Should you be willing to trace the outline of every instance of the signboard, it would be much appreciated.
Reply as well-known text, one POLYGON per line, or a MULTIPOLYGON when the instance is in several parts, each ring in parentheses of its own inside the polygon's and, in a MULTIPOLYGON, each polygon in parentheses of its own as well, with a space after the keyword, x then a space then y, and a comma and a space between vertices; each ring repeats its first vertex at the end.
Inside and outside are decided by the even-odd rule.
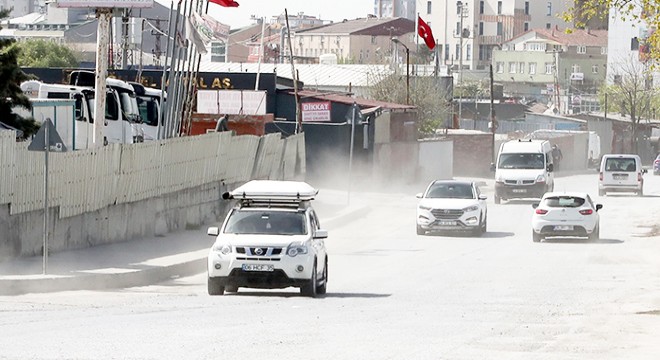
POLYGON ((331 121, 331 117, 330 113, 331 107, 331 102, 306 102, 301 104, 302 108, 302 122, 327 122, 331 121))
POLYGON ((225 114, 236 115, 240 114, 249 115, 262 115, 266 114, 266 91, 242 90, 199 90, 197 98, 197 113, 208 114, 225 114))
POLYGON ((66 152, 67 148, 54 126, 51 120, 48 117, 44 122, 34 137, 28 148, 29 151, 46 151, 46 144, 48 144, 48 150, 56 152, 66 152))
POLYGON ((63 8, 151 8, 154 4, 154 0, 56 0, 56 7, 63 8))

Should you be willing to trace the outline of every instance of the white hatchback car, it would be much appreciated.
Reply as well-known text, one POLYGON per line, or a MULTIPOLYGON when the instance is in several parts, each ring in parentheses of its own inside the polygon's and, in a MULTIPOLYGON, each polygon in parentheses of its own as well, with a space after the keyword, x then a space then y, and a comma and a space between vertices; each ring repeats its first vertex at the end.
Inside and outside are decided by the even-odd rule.
POLYGON ((470 231, 473 235, 478 236, 486 232, 487 228, 487 213, 486 196, 481 194, 479 188, 474 182, 468 181, 444 180, 437 180, 430 183, 425 192, 416 195, 420 200, 417 208, 416 229, 418 235, 424 235, 428 231, 434 232, 447 231, 470 231))
POLYGON ((313 297, 326 293, 328 274, 328 257, 324 241, 328 235, 327 231, 320 228, 320 222, 310 203, 319 192, 305 182, 285 181, 253 180, 229 193, 225 197, 231 199, 237 199, 237 203, 227 215, 222 227, 210 227, 207 234, 217 237, 208 254, 208 294, 213 295, 222 295, 225 291, 236 292, 240 287, 274 289, 290 287, 299 287, 302 294, 313 297))
POLYGON ((532 236, 534 242, 539 242, 547 237, 587 237, 591 240, 599 240, 599 216, 598 211, 604 207, 600 204, 594 204, 588 193, 570 192, 549 192, 544 195, 540 202, 532 205, 535 210, 532 219, 532 236))

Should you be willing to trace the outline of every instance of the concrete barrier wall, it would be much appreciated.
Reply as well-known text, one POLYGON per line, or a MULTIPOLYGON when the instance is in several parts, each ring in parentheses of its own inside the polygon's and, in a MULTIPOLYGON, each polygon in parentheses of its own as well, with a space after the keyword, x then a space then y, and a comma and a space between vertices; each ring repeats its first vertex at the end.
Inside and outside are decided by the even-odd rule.
MULTIPOLYGON (((225 207, 220 199, 226 185, 237 186, 251 179, 303 179, 305 172, 304 134, 295 135, 283 140, 277 133, 268 137, 246 136, 232 136, 230 132, 205 135, 138 144, 108 146, 98 149, 76 151, 64 154, 51 154, 49 161, 49 208, 51 251, 55 251, 130 240, 169 232, 200 225, 224 215, 225 207)), ((0 258, 34 255, 42 252, 43 197, 44 173, 42 152, 28 152, 26 143, 16 143, 14 132, 0 132, 0 217, 0 258)))

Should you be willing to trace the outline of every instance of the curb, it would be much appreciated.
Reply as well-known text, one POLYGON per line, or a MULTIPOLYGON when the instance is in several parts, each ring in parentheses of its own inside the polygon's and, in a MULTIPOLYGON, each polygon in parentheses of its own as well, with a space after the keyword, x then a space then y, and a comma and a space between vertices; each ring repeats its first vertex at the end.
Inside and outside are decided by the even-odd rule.
MULTIPOLYGON (((43 293, 67 291, 94 290, 101 290, 153 285, 173 278, 196 275, 206 271, 207 257, 203 257, 179 263, 124 273, 94 274, 75 275, 58 277, 50 276, 41 278, 35 277, 20 279, 0 279, 0 296, 15 295, 21 295, 29 293, 43 293)), ((337 226, 365 216, 371 210, 367 205, 351 209, 346 209, 323 223, 324 226, 337 226)))

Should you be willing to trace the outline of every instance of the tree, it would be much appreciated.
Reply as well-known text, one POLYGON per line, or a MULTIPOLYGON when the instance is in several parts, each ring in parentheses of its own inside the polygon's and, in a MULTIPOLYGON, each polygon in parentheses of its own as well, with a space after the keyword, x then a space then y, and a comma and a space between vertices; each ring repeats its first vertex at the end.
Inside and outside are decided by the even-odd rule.
POLYGON ((78 67, 78 62, 73 51, 67 46, 44 40, 30 40, 17 44, 21 51, 18 60, 19 66, 24 67, 78 67))
MULTIPOLYGON (((583 28, 589 25, 592 20, 596 20, 607 21, 610 11, 615 12, 615 17, 622 21, 628 21, 634 24, 651 29, 658 29, 660 25, 660 3, 656 0, 575 0, 574 5, 565 12, 562 16, 565 21, 574 23, 577 28, 583 28)), ((660 59, 660 32, 656 31, 649 31, 647 38, 639 39, 645 43, 639 45, 648 50, 648 59, 657 63, 660 59)))
POLYGON ((619 112, 623 115, 630 116, 631 122, 631 129, 630 148, 633 152, 637 152, 638 134, 638 126, 642 118, 648 118, 652 116, 653 109, 657 108, 660 103, 660 98, 657 90, 653 88, 650 70, 632 59, 623 63, 619 70, 620 74, 614 74, 613 84, 602 88, 599 95, 601 99, 601 103, 605 103, 605 97, 607 96, 607 111, 619 112))
MULTIPOLYGON (((23 132, 23 137, 28 137, 37 131, 39 127, 33 119, 25 119, 13 113, 12 108, 17 105, 31 110, 31 104, 28 97, 21 92, 20 84, 29 79, 28 75, 24 73, 18 65, 17 61, 20 51, 16 45, 14 39, 0 38, 0 121, 23 132)), ((9 10, 0 10, 0 19, 8 18, 9 10)))
MULTIPOLYGON (((448 95, 448 90, 442 87, 440 82, 441 78, 433 77, 411 77, 409 90, 410 101, 410 105, 417 107, 419 126, 419 131, 421 135, 431 135, 435 134, 435 130, 442 127, 451 111, 448 95)), ((402 104, 406 104, 406 74, 391 73, 387 71, 369 73, 370 91, 370 97, 375 100, 402 104)))

